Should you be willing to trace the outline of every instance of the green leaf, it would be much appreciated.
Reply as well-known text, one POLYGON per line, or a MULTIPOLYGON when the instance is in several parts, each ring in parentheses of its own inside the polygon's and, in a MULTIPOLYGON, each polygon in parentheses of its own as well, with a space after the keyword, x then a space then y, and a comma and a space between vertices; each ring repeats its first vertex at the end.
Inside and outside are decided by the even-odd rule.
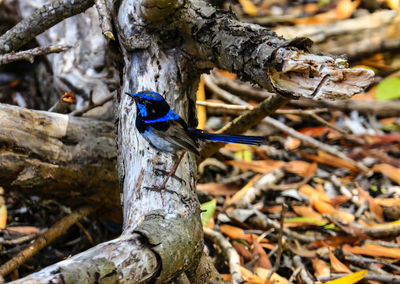
POLYGON ((376 91, 376 99, 379 101, 384 101, 398 99, 400 98, 400 77, 395 77, 393 78, 388 78, 381 81, 378 85, 376 91))
POLYGON ((206 202, 202 204, 201 205, 202 210, 206 210, 206 211, 202 213, 202 220, 203 226, 207 226, 206 225, 210 219, 214 214, 216 207, 216 199, 212 199, 211 201, 206 202))
POLYGON ((293 218, 289 218, 284 220, 285 223, 296 222, 300 222, 313 223, 317 226, 323 226, 327 224, 327 222, 323 221, 316 220, 315 218, 309 217, 295 217, 293 218))

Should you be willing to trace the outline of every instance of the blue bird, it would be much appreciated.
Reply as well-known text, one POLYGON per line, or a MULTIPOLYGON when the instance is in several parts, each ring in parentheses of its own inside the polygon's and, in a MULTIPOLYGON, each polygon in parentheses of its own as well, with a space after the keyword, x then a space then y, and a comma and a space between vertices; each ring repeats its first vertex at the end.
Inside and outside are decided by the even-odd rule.
POLYGON ((259 145, 265 142, 266 138, 261 136, 255 136, 233 135, 208 133, 203 130, 193 128, 189 128, 184 120, 170 108, 168 104, 159 93, 152 91, 144 91, 133 94, 126 92, 126 94, 134 98, 137 108, 136 127, 140 134, 155 148, 161 151, 175 154, 180 151, 184 151, 162 185, 156 189, 164 189, 169 178, 174 174, 186 151, 199 155, 200 141, 209 141, 253 145, 259 145))

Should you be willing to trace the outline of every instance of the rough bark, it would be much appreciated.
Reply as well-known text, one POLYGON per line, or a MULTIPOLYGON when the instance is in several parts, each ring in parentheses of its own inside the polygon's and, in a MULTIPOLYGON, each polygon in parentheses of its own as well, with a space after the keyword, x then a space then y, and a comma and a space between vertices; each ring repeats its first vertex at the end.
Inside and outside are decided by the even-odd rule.
POLYGON ((115 165, 117 157, 114 136, 113 124, 84 118, 79 118, 55 113, 30 110, 18 107, 0 104, 0 182, 7 191, 17 191, 29 195, 37 195, 48 198, 59 200, 68 205, 75 206, 80 203, 97 204, 102 205, 102 209, 98 216, 105 215, 111 220, 117 221, 121 219, 121 211, 119 197, 119 190, 115 165))

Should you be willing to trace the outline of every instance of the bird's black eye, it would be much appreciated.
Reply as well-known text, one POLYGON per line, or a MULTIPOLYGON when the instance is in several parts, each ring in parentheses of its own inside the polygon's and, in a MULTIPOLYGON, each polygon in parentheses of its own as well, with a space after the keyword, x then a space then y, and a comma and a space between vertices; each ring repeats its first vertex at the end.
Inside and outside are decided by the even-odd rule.
POLYGON ((151 113, 155 114, 156 112, 154 108, 153 110, 152 108, 151 113))

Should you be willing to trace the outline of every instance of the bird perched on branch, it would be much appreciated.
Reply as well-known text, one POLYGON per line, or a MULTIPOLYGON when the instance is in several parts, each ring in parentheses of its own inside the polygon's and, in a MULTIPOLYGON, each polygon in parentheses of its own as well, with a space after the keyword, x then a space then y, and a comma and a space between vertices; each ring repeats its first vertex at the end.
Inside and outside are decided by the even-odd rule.
POLYGON ((199 155, 200 141, 208 141, 230 143, 253 145, 261 145, 267 138, 260 136, 231 135, 225 134, 217 134, 209 133, 199 129, 189 128, 184 120, 170 108, 168 104, 159 93, 152 91, 144 91, 136 93, 125 93, 134 98, 137 108, 136 127, 139 132, 153 147, 161 151, 175 154, 180 151, 183 151, 173 168, 161 186, 153 189, 162 190, 165 186, 170 177, 174 174, 186 151, 199 155))

